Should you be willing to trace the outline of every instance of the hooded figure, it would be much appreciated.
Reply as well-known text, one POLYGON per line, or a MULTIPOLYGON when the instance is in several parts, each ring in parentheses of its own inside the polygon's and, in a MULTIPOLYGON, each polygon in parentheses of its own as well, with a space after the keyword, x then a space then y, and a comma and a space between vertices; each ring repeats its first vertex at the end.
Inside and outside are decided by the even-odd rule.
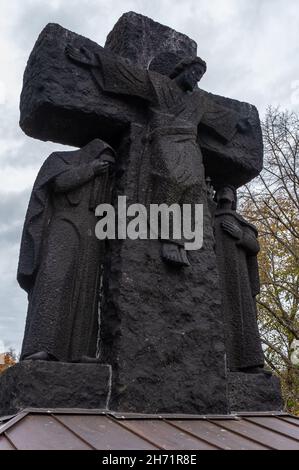
POLYGON ((216 253, 222 291, 222 304, 227 360, 228 370, 233 371, 256 372, 267 372, 263 369, 264 363, 264 358, 257 323, 257 313, 255 297, 260 291, 257 257, 259 250, 259 244, 257 238, 258 233, 255 227, 249 223, 236 212, 236 192, 229 185, 218 190, 216 194, 217 208, 215 214, 215 225, 216 253))
POLYGON ((114 150, 98 138, 79 150, 67 152, 56 152, 50 155, 42 166, 34 184, 25 220, 22 237, 17 278, 20 285, 28 294, 29 303, 21 359, 36 359, 69 361, 78 360, 84 356, 96 357, 98 326, 98 286, 103 250, 102 243, 97 240, 95 234, 95 206, 102 202, 109 202, 109 163, 113 163, 114 150))

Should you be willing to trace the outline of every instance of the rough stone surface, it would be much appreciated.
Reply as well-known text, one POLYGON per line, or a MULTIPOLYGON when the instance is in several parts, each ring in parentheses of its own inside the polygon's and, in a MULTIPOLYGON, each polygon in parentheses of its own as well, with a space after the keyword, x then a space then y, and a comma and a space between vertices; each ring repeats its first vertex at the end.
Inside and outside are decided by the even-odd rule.
POLYGON ((95 138, 100 138, 115 143, 115 137, 138 115, 138 120, 142 121, 142 109, 138 110, 132 102, 129 107, 117 97, 104 95, 98 88, 87 68, 79 67, 66 57, 65 48, 69 44, 79 48, 84 45, 94 52, 101 48, 97 44, 56 24, 48 24, 40 34, 30 56, 25 70, 20 105, 20 125, 24 132, 30 136, 45 141, 49 140, 78 147, 82 147, 95 138))
MULTIPOLYGON (((111 363, 113 370, 113 381, 111 407, 123 411, 151 412, 214 413, 227 413, 223 328, 221 317, 221 302, 214 248, 214 242, 210 213, 205 209, 204 228, 204 247, 200 250, 188 253, 192 267, 180 270, 168 266, 160 260, 160 244, 155 240, 132 240, 114 241, 110 243, 110 266, 107 266, 105 283, 106 301, 101 313, 101 341, 103 362, 111 363)), ((141 129, 137 126, 132 129, 130 137, 131 144, 120 149, 119 156, 126 171, 118 185, 120 194, 125 187, 125 193, 128 197, 127 204, 136 202, 136 180, 142 156, 140 149, 143 134, 141 129)))
POLYGON ((0 377, 0 416, 14 414, 27 407, 40 408, 92 408, 103 409, 107 408, 109 395, 110 377, 110 368, 108 365, 94 364, 81 364, 38 361, 24 361, 6 370, 0 377))
POLYGON ((283 402, 281 397, 280 380, 275 376, 266 375, 262 373, 256 374, 251 374, 239 372, 228 373, 229 406, 231 412, 254 411, 279 411, 283 409, 283 402))
POLYGON ((255 106, 247 103, 208 93, 206 94, 216 103, 233 110, 239 113, 250 122, 250 131, 243 134, 237 133, 233 139, 224 145, 213 137, 213 133, 202 125, 199 128, 199 143, 203 151, 204 163, 207 176, 211 177, 213 185, 215 189, 227 184, 235 186, 237 188, 245 184, 259 174, 263 166, 263 146, 261 126, 258 112, 255 106))
MULTIPOLYGON (((156 55, 163 52, 170 52, 178 54, 182 56, 193 57, 197 55, 197 44, 187 36, 140 14, 133 12, 123 14, 107 37, 105 48, 145 68, 156 55)), ((167 63, 163 66, 167 67, 167 63)))

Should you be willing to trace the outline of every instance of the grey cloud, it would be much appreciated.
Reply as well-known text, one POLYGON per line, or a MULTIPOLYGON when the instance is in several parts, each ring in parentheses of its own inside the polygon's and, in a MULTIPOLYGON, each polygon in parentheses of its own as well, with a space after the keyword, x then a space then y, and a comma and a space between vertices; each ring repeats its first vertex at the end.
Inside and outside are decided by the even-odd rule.
POLYGON ((67 28, 77 32, 80 34, 98 36, 94 38, 102 43, 107 34, 109 26, 108 24, 111 19, 114 24, 118 16, 118 11, 122 9, 121 5, 128 4, 133 6, 135 2, 123 2, 117 1, 113 2, 104 0, 72 0, 70 1, 62 0, 55 2, 55 7, 52 6, 54 2, 47 2, 35 0, 27 4, 26 8, 21 8, 16 24, 15 40, 21 45, 25 45, 32 47, 38 35, 43 27, 48 23, 53 22, 62 24, 67 28))
POLYGON ((6 220, 7 221, 10 219, 14 221, 16 219, 24 216, 24 211, 27 206, 30 193, 29 187, 27 190, 24 190, 18 193, 4 193, 0 191, 0 223, 6 220))
POLYGON ((0 193, 0 247, 15 245, 19 246, 23 223, 27 207, 30 194, 30 190, 25 190, 18 193, 6 194, 0 193))
POLYGON ((15 244, 19 245, 21 237, 22 225, 23 220, 21 219, 14 225, 9 225, 0 228, 0 243, 5 246, 5 243, 10 244, 15 244))
POLYGON ((19 249, 18 244, 5 243, 1 243, 0 252, 0 257, 1 261, 0 268, 0 281, 1 285, 0 294, 0 340, 3 341, 6 348, 12 347, 18 351, 20 350, 24 326, 27 307, 27 302, 26 295, 18 286, 16 279, 16 263, 18 256, 19 249))

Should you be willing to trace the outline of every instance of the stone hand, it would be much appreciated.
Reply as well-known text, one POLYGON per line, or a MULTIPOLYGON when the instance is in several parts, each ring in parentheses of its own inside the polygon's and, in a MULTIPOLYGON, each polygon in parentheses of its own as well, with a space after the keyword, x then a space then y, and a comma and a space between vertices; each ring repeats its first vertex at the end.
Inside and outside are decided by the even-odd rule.
POLYGON ((242 230, 232 222, 224 221, 221 225, 224 231, 225 231, 238 240, 240 240, 242 237, 242 230))
POLYGON ((110 165, 114 165, 115 163, 115 158, 110 151, 106 153, 102 153, 100 157, 100 160, 103 162, 109 163, 110 165))
POLYGON ((65 52, 68 57, 74 61, 79 63, 82 64, 90 66, 97 66, 98 62, 95 55, 89 51, 86 47, 83 46, 79 48, 81 49, 76 48, 69 44, 69 45, 66 46, 65 52))
POLYGON ((100 174, 104 171, 108 169, 109 165, 109 163, 104 161, 96 160, 94 160, 91 165, 94 173, 95 175, 99 175, 100 174))
POLYGON ((99 160, 103 163, 106 164, 105 168, 109 167, 109 172, 111 176, 115 171, 115 158, 112 154, 112 153, 108 151, 107 153, 102 153, 99 160))
POLYGON ((244 118, 241 118, 238 122, 237 124, 237 128, 239 132, 244 134, 248 132, 251 128, 251 125, 248 117, 244 118))

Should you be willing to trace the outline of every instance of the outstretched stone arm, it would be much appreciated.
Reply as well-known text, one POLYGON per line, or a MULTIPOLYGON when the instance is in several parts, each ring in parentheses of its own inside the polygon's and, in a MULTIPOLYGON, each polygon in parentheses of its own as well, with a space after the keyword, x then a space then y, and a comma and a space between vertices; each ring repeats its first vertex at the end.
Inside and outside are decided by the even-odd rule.
POLYGON ((52 184, 55 192, 67 192, 80 186, 86 183, 91 180, 97 175, 103 172, 108 167, 108 163, 96 160, 91 163, 78 166, 62 173, 55 178, 52 184))
POLYGON ((227 142, 231 141, 234 136, 237 132, 244 133, 248 132, 251 126, 248 119, 241 115, 237 112, 231 109, 225 107, 216 103, 211 99, 207 99, 205 107, 206 107, 206 111, 202 118, 201 123, 210 128, 219 136, 227 142))
MULTIPOLYGON (((74 47, 69 44, 69 45, 66 46, 65 51, 66 55, 72 60, 77 63, 88 67, 95 67, 99 66, 99 65, 96 54, 95 54, 91 52, 85 47, 84 46, 79 49, 74 47)), ((101 46, 97 46, 102 49, 101 46)))
POLYGON ((71 46, 67 46, 66 53, 69 58, 79 64, 90 68, 91 72, 99 87, 105 92, 124 95, 135 96, 144 99, 148 101, 152 101, 154 95, 148 73, 147 71, 128 63, 124 60, 116 57, 102 48, 97 54, 93 53, 85 48, 77 49, 71 46))

